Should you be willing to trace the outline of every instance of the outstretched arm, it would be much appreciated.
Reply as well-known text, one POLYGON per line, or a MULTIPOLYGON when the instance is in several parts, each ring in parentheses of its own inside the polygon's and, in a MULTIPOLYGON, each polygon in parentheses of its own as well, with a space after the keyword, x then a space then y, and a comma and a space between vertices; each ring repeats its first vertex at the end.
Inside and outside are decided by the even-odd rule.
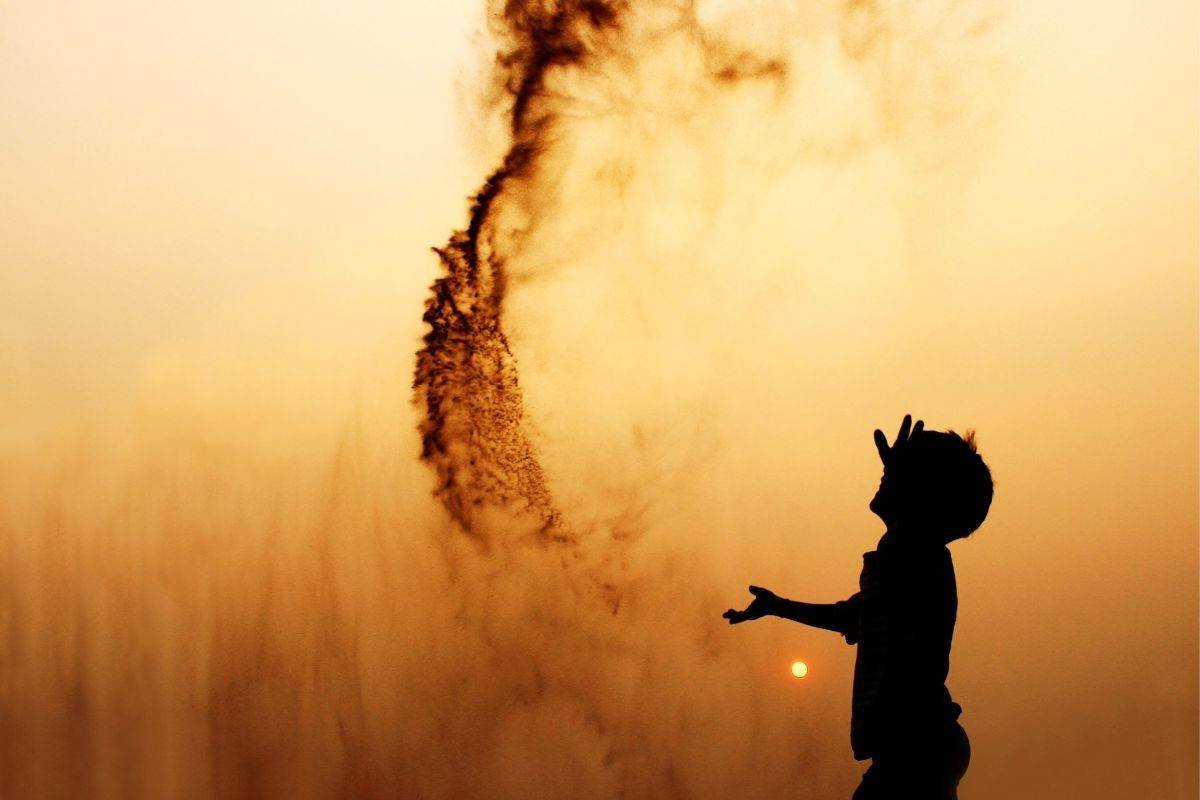
POLYGON ((790 620, 814 627, 849 635, 856 622, 856 615, 851 605, 857 599, 833 604, 813 604, 785 599, 762 587, 750 586, 749 591, 755 597, 747 608, 741 611, 730 609, 722 615, 732 625, 770 615, 790 620))

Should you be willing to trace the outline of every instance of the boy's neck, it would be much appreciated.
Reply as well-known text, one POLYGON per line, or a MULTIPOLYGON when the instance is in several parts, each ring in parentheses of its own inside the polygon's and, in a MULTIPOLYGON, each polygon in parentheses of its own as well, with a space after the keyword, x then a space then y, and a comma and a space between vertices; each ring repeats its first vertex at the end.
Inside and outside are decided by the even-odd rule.
POLYGON ((937 540, 920 531, 908 527, 892 525, 888 527, 880 540, 879 545, 883 547, 898 546, 908 547, 917 546, 927 546, 933 548, 944 546, 949 543, 937 540))

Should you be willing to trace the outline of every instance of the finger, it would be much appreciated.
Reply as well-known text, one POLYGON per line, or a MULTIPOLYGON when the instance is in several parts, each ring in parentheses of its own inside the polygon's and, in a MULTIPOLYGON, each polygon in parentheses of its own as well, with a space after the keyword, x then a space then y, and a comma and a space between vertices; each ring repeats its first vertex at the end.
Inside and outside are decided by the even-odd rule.
POLYGON ((918 437, 918 436, 923 430, 924 423, 923 420, 918 420, 915 424, 910 435, 910 441, 918 437))
POLYGON ((895 441, 892 448, 902 447, 907 441, 911 425, 911 415, 906 414, 903 420, 895 441))
POLYGON ((743 613, 731 609, 722 616, 728 620, 730 624, 738 624, 746 620, 743 613))
POLYGON ((752 585, 748 587, 749 592, 756 597, 760 597, 765 594, 769 595, 770 591, 762 587, 752 585))
POLYGON ((881 459, 886 462, 887 458, 888 458, 889 448, 886 437, 881 430, 877 429, 874 432, 874 440, 881 459))

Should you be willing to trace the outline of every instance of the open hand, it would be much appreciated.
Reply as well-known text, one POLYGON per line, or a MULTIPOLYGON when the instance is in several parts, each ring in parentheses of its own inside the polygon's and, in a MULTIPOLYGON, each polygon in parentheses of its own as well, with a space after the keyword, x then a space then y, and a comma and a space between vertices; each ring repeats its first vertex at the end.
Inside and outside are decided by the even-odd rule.
POLYGON ((907 444, 922 432, 924 423, 919 419, 913 427, 911 415, 905 415, 894 443, 889 447, 886 437, 882 431, 877 428, 874 432, 874 440, 881 460, 885 466, 898 454, 902 452, 907 444))
POLYGON ((722 616, 732 624, 758 619, 774 612, 777 607, 779 599, 774 593, 767 589, 752 585, 748 588, 754 599, 745 610, 739 611, 732 609, 727 610, 722 616))

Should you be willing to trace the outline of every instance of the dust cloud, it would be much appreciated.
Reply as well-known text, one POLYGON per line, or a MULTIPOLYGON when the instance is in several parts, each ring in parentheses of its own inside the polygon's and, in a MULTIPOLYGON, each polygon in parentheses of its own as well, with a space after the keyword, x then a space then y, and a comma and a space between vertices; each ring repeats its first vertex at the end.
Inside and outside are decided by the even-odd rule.
POLYGON ((913 410, 932 427, 974 427, 998 483, 992 517, 972 540, 955 546, 961 601, 951 685, 977 753, 963 788, 968 797, 1185 797, 1195 789, 1195 419, 1145 430, 1145 411, 1195 403, 1194 366, 1115 383, 1106 365, 1127 368, 1133 351, 1089 349, 1100 321, 1131 332, 1144 321, 1114 313, 1093 273, 1053 269, 1078 243, 1047 243, 1019 225, 990 161, 1028 145, 1011 121, 1018 80, 1002 8, 958 2, 521 2, 493 3, 480 47, 496 56, 476 95, 494 161, 458 232, 433 256, 395 253, 402 270, 435 282, 430 293, 384 291, 357 276, 260 291, 146 362, 131 401, 93 421, 32 427, 0 449, 0 794, 7 797, 824 798, 849 796, 859 771, 847 746, 852 651, 835 637, 771 621, 730 629, 719 616, 752 581, 813 602, 846 597, 879 530, 866 507, 879 475, 869 431, 913 410), (1024 236, 1049 262, 1006 263, 1005 242, 1024 236), (1071 317, 1060 302, 1083 291, 1096 308, 1071 317), (811 668, 802 682, 789 674, 797 657, 811 668))

